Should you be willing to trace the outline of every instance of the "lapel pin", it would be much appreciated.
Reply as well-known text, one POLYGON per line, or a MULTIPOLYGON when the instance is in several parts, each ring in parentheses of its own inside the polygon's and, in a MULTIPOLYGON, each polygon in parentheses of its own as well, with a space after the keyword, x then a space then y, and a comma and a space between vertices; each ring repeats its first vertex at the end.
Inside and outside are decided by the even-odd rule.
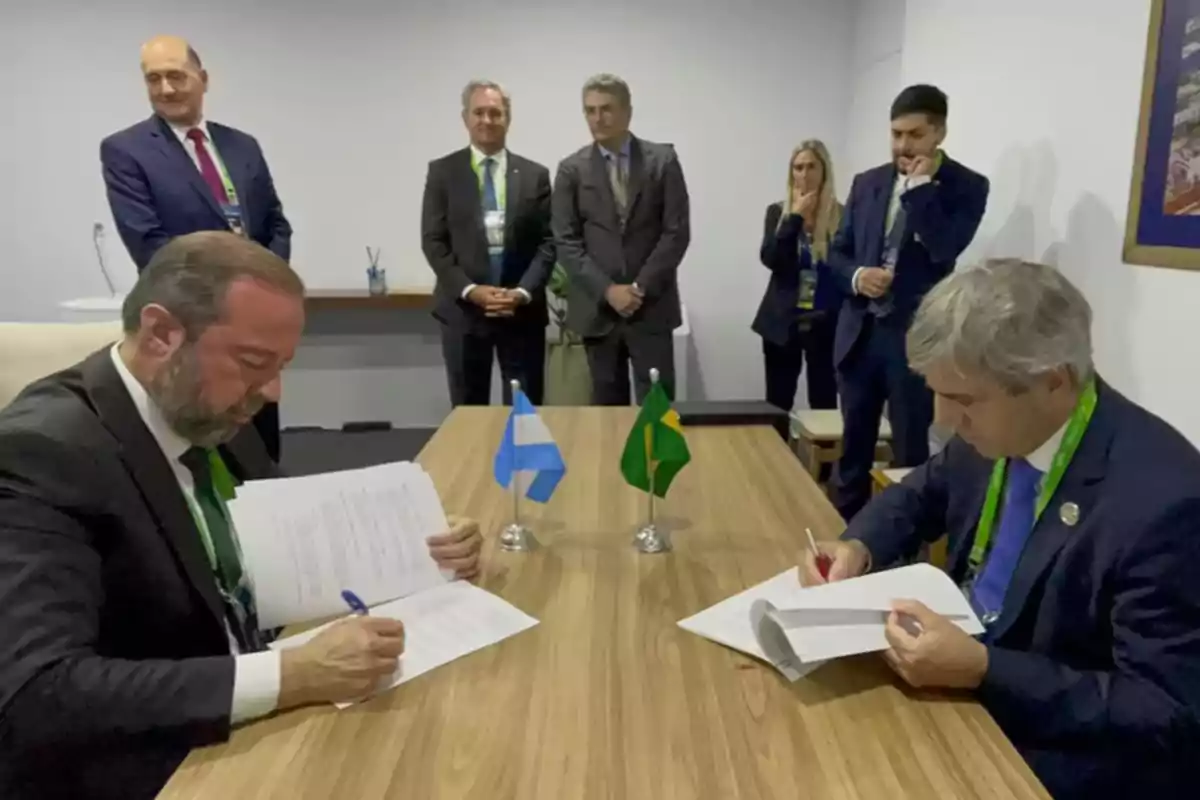
POLYGON ((1078 523, 1080 515, 1080 509, 1078 505, 1072 502, 1064 502, 1060 508, 1059 514, 1061 521, 1069 527, 1073 527, 1078 523))

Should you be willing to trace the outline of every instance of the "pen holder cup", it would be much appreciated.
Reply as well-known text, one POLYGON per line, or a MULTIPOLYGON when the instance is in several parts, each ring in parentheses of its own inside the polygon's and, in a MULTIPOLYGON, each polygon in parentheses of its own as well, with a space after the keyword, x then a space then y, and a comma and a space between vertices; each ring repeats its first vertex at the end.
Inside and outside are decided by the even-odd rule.
POLYGON ((368 270, 368 290, 371 295, 386 295, 388 292, 386 278, 386 270, 382 269, 376 269, 374 270, 368 270))

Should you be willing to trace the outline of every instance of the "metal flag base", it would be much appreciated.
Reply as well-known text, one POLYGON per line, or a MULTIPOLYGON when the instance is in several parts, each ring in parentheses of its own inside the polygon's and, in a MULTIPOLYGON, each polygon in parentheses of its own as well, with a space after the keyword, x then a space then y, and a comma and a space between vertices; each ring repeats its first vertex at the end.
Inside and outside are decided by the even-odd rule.
POLYGON ((529 552, 537 548, 539 543, 529 528, 519 523, 514 522, 506 527, 502 532, 500 538, 500 545, 502 550, 510 552, 529 552))
POLYGON ((634 544, 638 551, 645 554, 653 554, 671 551, 672 547, 667 532, 651 522, 639 530, 634 537, 634 544))

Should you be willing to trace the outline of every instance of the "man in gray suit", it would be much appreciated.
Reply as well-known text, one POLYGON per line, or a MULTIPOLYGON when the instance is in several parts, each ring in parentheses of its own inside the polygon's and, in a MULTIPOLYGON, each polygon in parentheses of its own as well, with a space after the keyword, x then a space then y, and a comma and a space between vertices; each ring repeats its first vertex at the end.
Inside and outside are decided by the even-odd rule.
POLYGON ((641 140, 628 132, 632 111, 629 86, 617 76, 602 74, 588 80, 583 89, 583 108, 595 142, 562 160, 559 166, 553 193, 553 228, 559 260, 569 274, 568 325, 584 338, 592 380, 593 403, 600 405, 628 405, 630 400, 629 365, 632 361, 637 403, 641 403, 650 387, 649 370, 657 368, 668 395, 674 398, 675 380, 672 331, 682 323, 676 272, 690 241, 689 200, 685 180, 673 146, 641 140))
POLYGON ((497 83, 473 80, 462 92, 463 118, 471 144, 430 163, 424 194, 421 227, 423 251, 436 276, 434 316, 442 323, 443 350, 452 405, 486 405, 490 403, 493 351, 497 354, 503 379, 503 402, 511 403, 510 381, 516 379, 533 404, 542 403, 544 381, 545 333, 548 317, 544 290, 555 260, 550 224, 551 189, 548 168, 506 150, 506 135, 511 119, 511 99, 497 83))

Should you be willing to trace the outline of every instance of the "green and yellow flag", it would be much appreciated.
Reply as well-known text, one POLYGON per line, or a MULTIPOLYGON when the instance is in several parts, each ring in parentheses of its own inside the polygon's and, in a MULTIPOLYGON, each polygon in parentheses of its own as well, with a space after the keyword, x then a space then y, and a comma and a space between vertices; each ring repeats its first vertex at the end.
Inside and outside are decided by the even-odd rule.
POLYGON ((674 410, 662 385, 656 382, 647 395, 634 426, 630 432, 621 459, 621 473, 629 484, 644 491, 651 491, 651 476, 653 476, 653 492, 659 497, 664 497, 675 476, 690 460, 690 453, 683 434, 678 413, 674 410))

